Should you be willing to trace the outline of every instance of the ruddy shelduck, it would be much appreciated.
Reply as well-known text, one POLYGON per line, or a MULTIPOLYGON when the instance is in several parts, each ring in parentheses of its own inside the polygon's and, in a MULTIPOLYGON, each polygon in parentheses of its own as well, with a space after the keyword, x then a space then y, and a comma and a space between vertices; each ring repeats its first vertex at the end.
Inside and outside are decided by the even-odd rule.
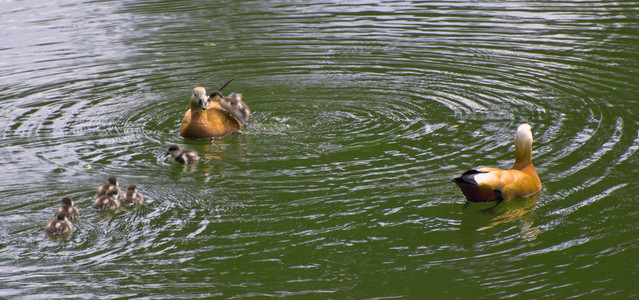
POLYGON ((224 98, 221 91, 230 81, 221 88, 213 92, 209 98, 204 87, 195 87, 191 93, 190 108, 184 115, 180 128, 180 136, 192 139, 204 139, 219 138, 227 136, 240 130, 243 124, 233 113, 223 109, 218 100, 224 98))
POLYGON ((532 147, 533 139, 530 125, 523 124, 518 127, 514 142, 515 146, 515 162, 513 166, 510 170, 505 170, 487 167, 469 170, 460 175, 453 176, 452 180, 457 184, 468 201, 475 202, 483 202, 509 200, 528 196, 541 190, 542 185, 535 169, 532 163, 532 147))

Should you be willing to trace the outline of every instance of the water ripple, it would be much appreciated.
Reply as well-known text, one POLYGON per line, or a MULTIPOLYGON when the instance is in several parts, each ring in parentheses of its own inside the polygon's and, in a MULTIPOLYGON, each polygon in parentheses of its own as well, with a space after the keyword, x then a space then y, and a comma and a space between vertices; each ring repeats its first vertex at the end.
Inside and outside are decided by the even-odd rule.
POLYGON ((89 298, 115 295, 165 297, 329 295, 336 298, 407 297, 426 291, 409 283, 401 288, 387 282, 388 276, 445 286, 462 281, 459 292, 429 291, 434 298, 474 296, 463 291, 483 288, 488 297, 565 297, 629 291, 610 283, 615 275, 597 275, 579 282, 583 270, 612 274, 594 261, 625 258, 616 241, 632 239, 630 230, 636 222, 617 211, 632 211, 639 138, 636 103, 636 7, 625 3, 578 1, 512 3, 387 1, 379 3, 248 1, 242 4, 151 1, 48 3, 33 0, 28 7, 9 2, 0 11, 6 29, 0 37, 11 42, 1 48, 0 77, 5 84, 0 89, 0 165, 6 179, 0 182, 2 213, 0 263, 5 271, 3 297, 62 297, 70 295, 89 298), (535 140, 533 158, 545 186, 541 194, 496 206, 476 204, 462 211, 463 197, 447 177, 476 165, 507 167, 513 163, 513 133, 521 122, 531 123, 535 140), (189 141, 178 136, 179 123, 188 106, 189 91, 196 85, 212 89, 235 77, 227 92, 241 92, 254 113, 243 133, 214 141, 189 141), (90 208, 96 187, 110 175, 117 175, 123 184, 136 183, 148 201, 142 208, 97 215, 90 208), (44 238, 41 226, 51 219, 54 207, 63 196, 72 196, 83 213, 72 236, 62 243, 44 238), (203 153, 203 160, 187 167, 168 164, 161 154, 174 142, 203 153), (557 251, 571 259, 557 262, 557 251), (377 283, 383 289, 362 290, 377 283))

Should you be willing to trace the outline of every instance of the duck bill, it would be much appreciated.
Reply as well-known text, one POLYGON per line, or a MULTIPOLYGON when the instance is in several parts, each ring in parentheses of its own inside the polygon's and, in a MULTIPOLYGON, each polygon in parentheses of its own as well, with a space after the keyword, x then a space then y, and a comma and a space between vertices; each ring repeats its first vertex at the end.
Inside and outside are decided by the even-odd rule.
POLYGON ((198 101, 199 107, 204 110, 208 109, 207 108, 207 100, 205 99, 200 98, 198 101))

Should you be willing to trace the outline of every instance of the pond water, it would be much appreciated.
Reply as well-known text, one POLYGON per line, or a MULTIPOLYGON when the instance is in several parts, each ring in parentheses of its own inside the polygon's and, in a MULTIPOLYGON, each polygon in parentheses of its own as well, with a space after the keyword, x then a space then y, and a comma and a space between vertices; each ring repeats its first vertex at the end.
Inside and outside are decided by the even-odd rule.
POLYGON ((639 4, 633 1, 349 1, 327 0, 291 1, 129 1, 9 0, 0 4, 0 211, 0 298, 119 297, 148 298, 246 298, 250 297, 347 298, 510 298, 638 296, 639 158, 639 4), (533 160, 545 188, 537 195, 497 205, 472 204, 463 210, 465 199, 449 177, 476 166, 510 167, 514 161, 513 136, 518 125, 527 121, 534 128, 533 160), (243 133, 212 141, 185 140, 177 134, 193 86, 215 89, 234 77, 226 92, 241 92, 254 113, 243 133), (91 208, 96 188, 114 174, 123 185, 136 184, 147 200, 141 208, 97 215, 91 208), (62 240, 47 239, 43 229, 61 198, 72 197, 82 213, 71 236, 62 240), (163 154, 171 143, 197 150, 205 159, 188 167, 168 164, 163 154))

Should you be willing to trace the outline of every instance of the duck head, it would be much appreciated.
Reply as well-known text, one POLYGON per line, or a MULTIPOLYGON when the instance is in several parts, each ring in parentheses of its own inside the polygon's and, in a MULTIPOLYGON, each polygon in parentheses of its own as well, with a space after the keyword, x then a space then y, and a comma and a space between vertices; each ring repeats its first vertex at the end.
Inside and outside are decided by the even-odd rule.
POLYGON ((207 109, 208 96, 206 94, 206 90, 202 87, 195 87, 192 92, 190 102, 192 110, 194 108, 199 108, 203 110, 207 109))

